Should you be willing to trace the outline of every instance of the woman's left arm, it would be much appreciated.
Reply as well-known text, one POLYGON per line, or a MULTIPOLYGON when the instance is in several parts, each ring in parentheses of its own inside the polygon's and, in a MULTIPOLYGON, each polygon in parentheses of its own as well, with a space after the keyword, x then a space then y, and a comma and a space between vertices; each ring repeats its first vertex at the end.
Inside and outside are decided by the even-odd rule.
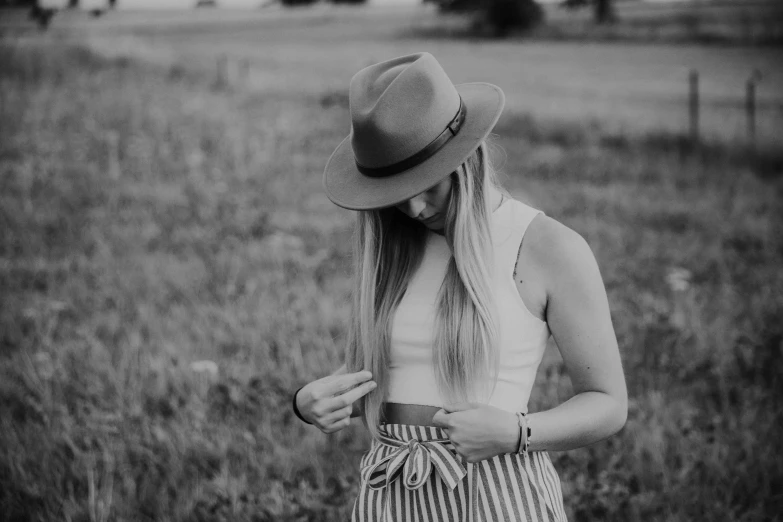
POLYGON ((532 260, 545 283, 547 294, 546 319, 564 361, 575 395, 567 401, 549 410, 533 413, 528 416, 532 433, 529 450, 567 450, 586 446, 611 436, 624 426, 627 415, 627 389, 605 289, 595 257, 585 240, 576 232, 552 219, 544 217, 530 231, 532 260))
MULTIPOLYGON (((584 239, 574 231, 550 218, 541 216, 532 223, 526 235, 522 255, 528 257, 534 275, 543 282, 546 292, 546 318, 570 376, 575 394, 571 399, 549 410, 528 414, 528 421, 531 428, 530 451, 569 450, 592 444, 610 436, 622 428, 627 418, 627 391, 614 329, 611 320, 607 296, 595 257, 584 239)), ((464 403, 445 407, 432 418, 435 425, 446 429, 458 452, 471 462, 485 459, 501 453, 511 453, 517 451, 518 431, 516 415, 487 405, 464 403)))

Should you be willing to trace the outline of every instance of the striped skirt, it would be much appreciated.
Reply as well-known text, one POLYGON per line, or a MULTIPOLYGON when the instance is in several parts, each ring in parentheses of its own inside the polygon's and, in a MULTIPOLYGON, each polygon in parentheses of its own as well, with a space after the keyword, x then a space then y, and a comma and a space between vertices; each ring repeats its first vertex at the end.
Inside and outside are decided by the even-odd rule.
POLYGON ((352 522, 487 522, 566 522, 559 479, 546 452, 532 452, 528 455, 504 454, 476 463, 468 463, 456 452, 442 428, 396 424, 385 424, 380 427, 381 441, 373 440, 371 447, 361 458, 361 488, 352 510, 352 522))

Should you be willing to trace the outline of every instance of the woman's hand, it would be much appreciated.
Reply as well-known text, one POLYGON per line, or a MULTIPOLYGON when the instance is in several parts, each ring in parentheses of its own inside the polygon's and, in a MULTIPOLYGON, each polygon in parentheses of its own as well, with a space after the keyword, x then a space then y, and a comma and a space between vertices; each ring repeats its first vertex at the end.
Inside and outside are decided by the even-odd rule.
POLYGON ((433 425, 442 428, 447 431, 449 437, 457 452, 468 462, 476 462, 493 457, 499 454, 516 452, 519 439, 519 429, 516 414, 489 405, 472 403, 461 403, 454 405, 447 405, 433 416, 433 425))
POLYGON ((296 404, 302 416, 325 433, 332 433, 349 426, 354 402, 376 388, 376 383, 370 380, 372 375, 368 370, 347 374, 331 375, 307 384, 296 395, 296 404))

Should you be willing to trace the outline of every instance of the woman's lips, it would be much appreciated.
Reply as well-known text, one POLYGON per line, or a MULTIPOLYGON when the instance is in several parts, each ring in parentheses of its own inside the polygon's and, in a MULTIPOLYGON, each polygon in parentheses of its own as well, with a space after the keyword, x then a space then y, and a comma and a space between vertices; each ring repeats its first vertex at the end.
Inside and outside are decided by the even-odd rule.
POLYGON ((422 220, 422 223, 427 224, 431 224, 439 219, 439 214, 434 214, 434 215, 428 218, 422 220))

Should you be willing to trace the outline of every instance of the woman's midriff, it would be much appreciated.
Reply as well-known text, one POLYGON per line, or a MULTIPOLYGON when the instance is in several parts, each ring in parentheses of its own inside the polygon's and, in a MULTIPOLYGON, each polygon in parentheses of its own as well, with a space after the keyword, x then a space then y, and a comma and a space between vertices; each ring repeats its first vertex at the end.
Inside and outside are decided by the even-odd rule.
POLYGON ((432 419, 436 412, 442 408, 435 406, 411 404, 391 403, 387 402, 383 404, 384 417, 383 421, 388 424, 400 424, 424 426, 434 426, 432 419))

